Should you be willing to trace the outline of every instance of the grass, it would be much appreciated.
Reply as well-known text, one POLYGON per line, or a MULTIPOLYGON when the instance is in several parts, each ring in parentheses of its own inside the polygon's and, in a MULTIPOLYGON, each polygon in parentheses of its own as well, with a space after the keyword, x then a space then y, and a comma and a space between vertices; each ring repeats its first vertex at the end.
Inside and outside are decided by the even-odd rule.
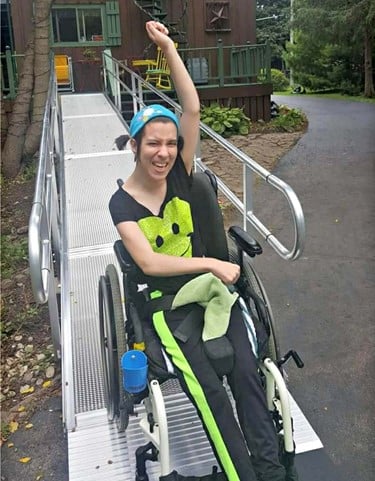
POLYGON ((10 427, 8 423, 1 422, 1 438, 4 440, 8 439, 9 435, 11 434, 10 427))
POLYGON ((24 264, 28 257, 28 238, 14 239, 14 236, 6 235, 1 235, 1 269, 3 278, 9 279, 16 273, 20 265, 24 264))
POLYGON ((354 96, 346 95, 336 92, 308 92, 304 94, 293 94, 291 89, 284 91, 273 92, 273 95, 288 96, 294 96, 299 95, 317 98, 328 98, 338 100, 351 101, 367 103, 375 103, 375 98, 369 98, 362 96, 354 96))
POLYGON ((35 178, 37 170, 37 167, 36 162, 30 162, 23 168, 18 177, 20 182, 26 182, 35 178))

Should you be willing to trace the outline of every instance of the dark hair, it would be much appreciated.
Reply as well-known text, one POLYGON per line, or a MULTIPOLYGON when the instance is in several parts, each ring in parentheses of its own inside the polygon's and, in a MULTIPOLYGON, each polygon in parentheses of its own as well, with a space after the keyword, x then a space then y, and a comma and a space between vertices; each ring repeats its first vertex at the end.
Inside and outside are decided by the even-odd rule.
POLYGON ((119 151, 120 150, 125 150, 126 145, 128 142, 130 138, 131 137, 127 134, 123 134, 125 135, 121 135, 115 139, 115 143, 119 151))

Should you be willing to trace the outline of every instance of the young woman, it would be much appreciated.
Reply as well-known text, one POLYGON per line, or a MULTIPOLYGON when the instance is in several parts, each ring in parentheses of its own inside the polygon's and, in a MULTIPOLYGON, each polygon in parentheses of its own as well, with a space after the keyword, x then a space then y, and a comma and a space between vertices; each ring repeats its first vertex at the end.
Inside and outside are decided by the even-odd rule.
MULTIPOLYGON (((174 293, 191 278, 204 273, 211 273, 225 284, 235 284, 240 274, 240 267, 235 264, 204 256, 198 233, 195 229, 190 204, 191 177, 194 154, 198 140, 200 103, 195 87, 164 26, 151 20, 145 25, 149 37, 165 54, 183 113, 179 120, 171 111, 160 105, 151 105, 138 112, 131 121, 130 128, 131 145, 135 158, 135 169, 123 186, 116 191, 109 202, 111 215, 126 248, 141 271, 154 295, 174 293)), ((176 369, 182 387, 196 407, 219 462, 229 481, 285 481, 285 469, 279 464, 277 439, 257 370, 257 362, 250 346, 238 303, 232 307, 230 321, 226 336, 235 348, 233 369, 227 376, 234 397, 241 428, 237 424, 230 401, 220 379, 207 356, 200 333, 194 333, 186 340, 182 341, 173 335, 186 313, 185 307, 169 312, 158 311, 152 315, 153 327, 176 369)))

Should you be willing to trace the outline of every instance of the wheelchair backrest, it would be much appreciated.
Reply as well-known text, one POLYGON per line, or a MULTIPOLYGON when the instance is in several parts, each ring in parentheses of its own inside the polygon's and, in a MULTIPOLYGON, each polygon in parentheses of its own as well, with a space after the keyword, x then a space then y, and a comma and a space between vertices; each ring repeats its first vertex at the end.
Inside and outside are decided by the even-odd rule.
POLYGON ((192 203, 192 213, 201 238, 204 250, 205 256, 225 260, 229 258, 227 241, 224 226, 222 213, 218 203, 216 178, 209 170, 202 173, 197 173, 193 175, 192 192, 191 191, 192 203))
MULTIPOLYGON (((191 201, 192 213, 195 224, 195 228, 199 230, 202 245, 205 256, 217 258, 221 260, 229 260, 228 249, 222 214, 217 198, 217 186, 215 177, 209 170, 202 173, 197 173, 193 174, 193 178, 191 196, 191 201)), ((117 240, 114 245, 114 250, 119 263, 124 273, 130 273, 134 266, 134 262, 121 240, 117 240)))

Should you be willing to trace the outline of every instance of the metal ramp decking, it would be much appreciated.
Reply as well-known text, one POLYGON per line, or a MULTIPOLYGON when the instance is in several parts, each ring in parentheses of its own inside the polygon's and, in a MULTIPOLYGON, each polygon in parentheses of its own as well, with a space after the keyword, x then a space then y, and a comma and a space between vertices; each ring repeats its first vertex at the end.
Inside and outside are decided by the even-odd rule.
MULTIPOLYGON (((107 422, 104 398, 102 366, 100 360, 97 290, 99 276, 104 273, 107 264, 116 262, 112 247, 118 235, 109 215, 108 202, 116 187, 116 178, 126 179, 133 169, 133 157, 130 151, 118 151, 114 142, 116 137, 127 132, 123 121, 103 94, 61 94, 61 103, 65 156, 64 160, 65 214, 66 255, 68 276, 63 287, 62 298, 69 299, 69 305, 66 309, 69 326, 65 330, 71 337, 71 342, 63 337, 63 376, 64 416, 68 433, 69 465, 69 480, 74 481, 91 481, 107 479, 127 481, 134 480, 135 466, 134 450, 143 443, 137 417, 132 417, 126 433, 118 434, 116 426, 107 422)), ((194 409, 185 396, 171 381, 165 391, 171 442, 171 465, 183 475, 206 475, 216 462, 194 409)), ((296 403, 291 399, 295 430, 296 450, 300 453, 321 448, 322 444, 296 403)), ((150 481, 158 481, 158 463, 153 463, 149 469, 150 481)))

